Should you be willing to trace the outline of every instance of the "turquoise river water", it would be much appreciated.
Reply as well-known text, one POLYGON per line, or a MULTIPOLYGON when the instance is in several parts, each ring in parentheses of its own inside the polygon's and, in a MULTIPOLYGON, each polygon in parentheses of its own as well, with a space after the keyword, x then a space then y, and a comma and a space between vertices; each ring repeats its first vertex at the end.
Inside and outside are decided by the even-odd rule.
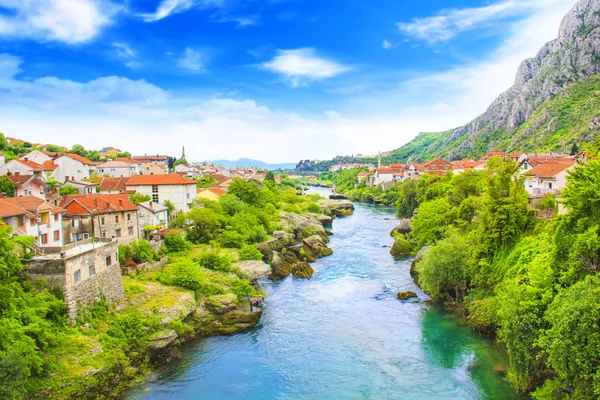
POLYGON ((127 399, 245 399, 249 400, 280 399, 521 399, 493 368, 506 362, 504 354, 492 341, 478 335, 467 326, 459 325, 452 315, 420 301, 427 298, 409 277, 410 260, 394 261, 385 245, 391 245, 390 230, 396 225, 393 209, 357 204, 354 216, 335 219, 330 245, 335 254, 313 263, 315 271, 312 280, 301 280, 290 277, 276 283, 264 280, 262 286, 267 295, 260 324, 249 332, 232 336, 210 338, 185 347, 181 358, 159 369, 145 382, 128 393, 127 399), (420 297, 418 302, 405 302, 395 299, 396 292, 406 290, 416 291, 420 297))

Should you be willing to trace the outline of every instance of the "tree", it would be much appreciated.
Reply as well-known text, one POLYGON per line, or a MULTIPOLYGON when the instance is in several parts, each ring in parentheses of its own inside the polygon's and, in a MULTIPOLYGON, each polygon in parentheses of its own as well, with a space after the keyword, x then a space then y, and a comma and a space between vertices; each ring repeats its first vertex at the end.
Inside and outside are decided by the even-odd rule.
POLYGON ((177 225, 182 226, 188 230, 188 234, 187 236, 190 241, 197 243, 207 243, 214 237, 216 232, 221 226, 221 220, 220 215, 213 210, 205 207, 206 208, 195 208, 184 214, 180 215, 177 219, 177 225))
POLYGON ((57 146, 53 145, 48 145, 45 150, 49 152, 60 152, 60 150, 57 146))
POLYGON ((564 202, 569 210, 569 215, 572 219, 577 220, 583 218, 590 218, 595 223, 600 223, 600 161, 596 160, 592 160, 585 166, 577 167, 571 171, 567 181, 567 185, 563 192, 564 202))
POLYGON ((442 238, 444 233, 450 222, 446 217, 451 208, 449 202, 444 198, 438 199, 426 202, 420 205, 418 211, 413 220, 412 233, 420 246, 424 246, 433 243, 442 238))
POLYGON ((129 198, 132 203, 136 205, 151 200, 151 196, 150 195, 146 195, 139 193, 136 192, 129 195, 129 198))
POLYGON ((70 185, 64 185, 59 188, 59 194, 62 195, 75 195, 79 194, 78 189, 70 185))
POLYGON ((168 199, 166 199, 163 203, 164 206, 168 208, 168 213, 171 214, 175 211, 175 207, 172 201, 168 199))
POLYGON ((131 153, 127 152, 123 152, 119 153, 116 157, 121 158, 130 158, 132 157, 131 153))
POLYGON ((275 182, 275 175, 273 171, 267 171, 265 176, 264 180, 267 181, 275 182))
POLYGON ((199 188, 208 188, 216 186, 218 183, 211 175, 201 178, 196 178, 197 186, 199 188))
POLYGON ((85 157, 87 152, 83 146, 79 144, 76 144, 72 146, 71 153, 73 153, 85 157))
POLYGON ((3 176, 0 180, 0 193, 5 193, 7 197, 14 197, 16 193, 16 184, 11 181, 7 176, 3 176))
POLYGON ((452 293, 456 299, 459 299, 465 294, 466 282, 469 276, 470 254, 469 243, 463 238, 457 234, 454 234, 449 237, 441 240, 431 247, 422 261, 417 264, 416 269, 419 275, 419 284, 425 292, 435 299, 440 299, 446 295, 452 293))
POLYGON ((579 149, 576 143, 573 143, 573 145, 571 149, 570 154, 571 155, 573 156, 578 154, 579 150, 579 149))

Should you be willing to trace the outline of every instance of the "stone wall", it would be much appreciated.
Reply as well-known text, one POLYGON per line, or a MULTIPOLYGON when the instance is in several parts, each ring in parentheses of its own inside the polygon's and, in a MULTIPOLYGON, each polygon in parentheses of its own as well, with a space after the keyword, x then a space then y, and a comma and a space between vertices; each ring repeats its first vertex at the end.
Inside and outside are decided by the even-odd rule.
POLYGON ((79 307, 85 307, 99 299, 102 294, 108 301, 117 301, 123 298, 125 294, 122 282, 120 266, 118 262, 106 268, 101 272, 96 274, 64 290, 64 296, 68 306, 69 320, 74 321, 79 307))

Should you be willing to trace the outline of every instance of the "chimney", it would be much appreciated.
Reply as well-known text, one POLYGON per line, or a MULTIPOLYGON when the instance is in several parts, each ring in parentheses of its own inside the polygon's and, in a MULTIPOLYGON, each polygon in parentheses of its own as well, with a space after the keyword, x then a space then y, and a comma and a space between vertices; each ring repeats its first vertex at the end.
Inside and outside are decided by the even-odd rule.
POLYGON ((24 161, 29 161, 28 157, 26 157, 25 156, 24 161))
POLYGON ((149 203, 150 208, 151 206, 152 208, 153 203, 151 200, 149 203))
POLYGON ((119 206, 123 206, 123 199, 119 199, 119 206))
POLYGON ((110 202, 106 201, 106 207, 109 208, 110 208, 110 202))

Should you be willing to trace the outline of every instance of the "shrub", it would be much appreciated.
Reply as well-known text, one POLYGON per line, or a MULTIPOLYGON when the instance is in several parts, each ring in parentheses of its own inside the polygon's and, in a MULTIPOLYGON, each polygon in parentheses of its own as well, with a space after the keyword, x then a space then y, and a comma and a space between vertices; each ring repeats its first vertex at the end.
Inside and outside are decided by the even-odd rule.
POLYGON ((153 261, 158 258, 156 252, 152 249, 152 245, 146 240, 140 239, 142 240, 133 241, 131 244, 132 256, 133 260, 137 263, 144 263, 153 261))
POLYGON ((164 241, 168 252, 173 253, 185 252, 191 249, 192 245, 185 238, 183 234, 179 233, 170 233, 165 236, 164 241))
POLYGON ((229 272, 231 269, 232 262, 230 257, 227 255, 221 255, 215 252, 205 252, 195 260, 202 266, 208 269, 225 272, 229 272))
POLYGON ((244 238, 241 234, 236 231, 228 229, 223 232, 219 237, 219 241, 222 246, 228 248, 241 248, 244 243, 244 238))
POLYGON ((202 284, 202 274, 200 273, 200 269, 198 265, 190 260, 179 261, 170 266, 173 273, 171 283, 190 290, 198 290, 202 284))
POLYGON ((250 245, 244 245, 238 252, 239 259, 240 261, 251 260, 261 260, 263 257, 262 253, 260 252, 256 246, 250 245))
POLYGON ((316 202, 312 202, 308 204, 307 209, 309 212, 313 213, 322 214, 323 212, 316 202))

